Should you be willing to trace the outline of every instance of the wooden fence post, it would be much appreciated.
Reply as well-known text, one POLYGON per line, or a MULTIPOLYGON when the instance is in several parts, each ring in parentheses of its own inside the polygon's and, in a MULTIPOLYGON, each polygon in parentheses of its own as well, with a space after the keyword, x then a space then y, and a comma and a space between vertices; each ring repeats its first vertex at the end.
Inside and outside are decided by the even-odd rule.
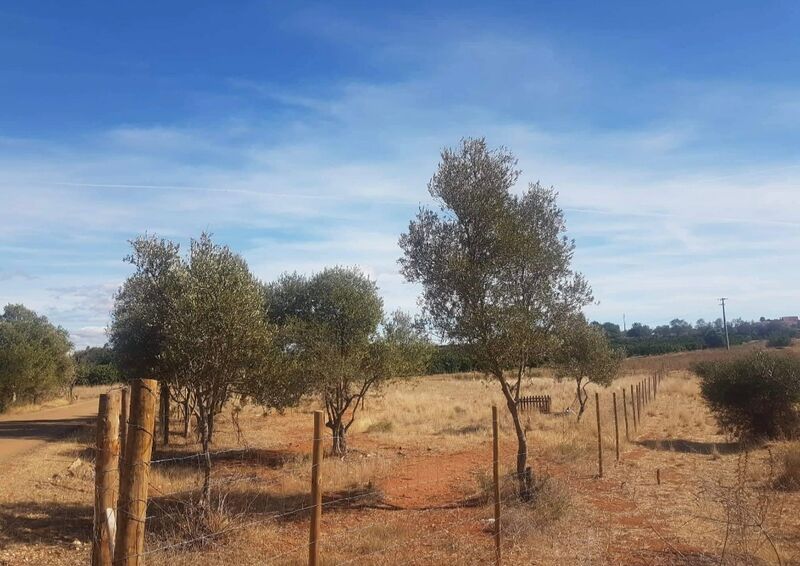
POLYGON ((601 425, 600 410, 599 395, 596 391, 595 395, 596 405, 597 435, 598 441, 598 461, 599 477, 602 478, 603 476, 603 465, 602 446, 601 425))
POLYGON ((636 391, 636 395, 637 399, 636 404, 637 418, 639 423, 641 423, 641 403, 642 405, 641 396, 641 384, 637 384, 636 391))
POLYGON ((497 406, 493 404, 492 410, 493 448, 493 473, 494 495, 494 527, 495 549, 495 565, 501 565, 501 533, 500 510, 500 489, 499 466, 499 434, 498 411, 497 406))
POLYGON ((116 513, 119 483, 119 453, 120 395, 116 390, 105 394, 100 395, 96 431, 95 479, 94 526, 92 554, 92 566, 111 566, 114 552, 114 540, 116 525, 116 513))
POLYGON ((144 537, 147 506, 149 469, 154 435, 156 402, 158 381, 150 379, 137 379, 132 383, 128 433, 122 476, 120 497, 117 518, 117 528, 114 561, 114 565, 133 566, 143 565, 144 537))
POLYGON ((624 418, 625 426, 625 431, 626 441, 630 442, 629 426, 628 417, 627 403, 626 394, 626 390, 623 386, 622 391, 622 402, 624 418))
POLYGON ((322 509, 321 472, 321 466, 323 459, 323 438, 324 416, 322 411, 318 410, 314 412, 314 435, 312 447, 312 457, 311 492, 312 507, 309 538, 309 566, 317 566, 319 563, 319 545, 322 509))
POLYGON ((638 431, 638 421, 636 415, 635 401, 634 390, 634 386, 630 384, 630 397, 632 413, 634 427, 634 431, 638 431))
POLYGON ((120 442, 120 454, 124 457, 126 446, 129 414, 130 398, 130 386, 123 386, 120 391, 121 395, 120 416, 119 432, 120 442))
POLYGON ((617 407, 616 392, 612 392, 612 396, 614 416, 615 438, 616 461, 619 461, 620 457, 619 441, 619 437, 618 416, 617 407))

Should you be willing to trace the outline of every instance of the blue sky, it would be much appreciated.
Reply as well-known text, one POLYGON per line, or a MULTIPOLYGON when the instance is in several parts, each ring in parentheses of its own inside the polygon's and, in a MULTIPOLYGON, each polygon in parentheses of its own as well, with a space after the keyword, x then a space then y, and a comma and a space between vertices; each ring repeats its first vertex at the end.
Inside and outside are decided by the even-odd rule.
POLYGON ((258 276, 268 281, 284 271, 310 272, 332 264, 359 265, 377 280, 388 308, 415 309, 418 288, 403 282, 397 271, 397 237, 421 204, 429 203, 426 187, 442 149, 465 136, 486 136, 491 146, 507 145, 519 158, 524 180, 556 186, 577 250, 574 265, 590 279, 597 302, 586 310, 592 319, 662 323, 675 317, 716 319, 718 296, 730 296, 729 315, 749 318, 800 313, 800 144, 800 6, 789 2, 495 2, 406 3, 388 8, 379 3, 192 2, 5 2, 0 11, 0 303, 22 302, 69 329, 77 346, 102 343, 114 292, 130 271, 122 261, 131 238, 146 231, 185 242, 205 229, 241 253, 258 276))

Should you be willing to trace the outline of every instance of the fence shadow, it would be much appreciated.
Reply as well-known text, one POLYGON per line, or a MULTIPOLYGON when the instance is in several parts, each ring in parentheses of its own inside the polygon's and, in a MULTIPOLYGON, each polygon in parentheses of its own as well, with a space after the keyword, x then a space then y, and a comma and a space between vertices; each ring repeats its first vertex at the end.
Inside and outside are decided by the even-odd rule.
POLYGON ((26 501, 11 504, 7 503, 0 504, 0 549, 11 543, 52 545, 61 542, 70 542, 76 539, 84 541, 91 538, 93 514, 92 506, 86 505, 26 501))
POLYGON ((636 444, 653 450, 706 455, 715 454, 725 455, 739 453, 746 449, 746 445, 740 442, 702 442, 685 439, 652 439, 636 441, 636 444))

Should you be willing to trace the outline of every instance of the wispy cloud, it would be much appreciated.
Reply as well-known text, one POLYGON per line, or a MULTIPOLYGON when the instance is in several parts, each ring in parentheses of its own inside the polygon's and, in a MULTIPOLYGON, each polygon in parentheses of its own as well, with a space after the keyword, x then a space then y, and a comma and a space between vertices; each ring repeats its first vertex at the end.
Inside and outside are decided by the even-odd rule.
MULTIPOLYGON (((791 89, 766 85, 732 88, 728 100, 718 83, 668 81, 624 93, 632 108, 626 120, 602 121, 602 109, 620 104, 615 80, 625 72, 545 37, 462 28, 429 30, 415 43, 402 40, 410 31, 402 29, 369 35, 358 40, 373 46, 375 62, 391 62, 393 72, 373 79, 358 77, 291 87, 235 76, 216 86, 223 94, 247 100, 252 112, 223 107, 190 123, 112 124, 60 140, 2 138, 0 198, 12 213, 0 225, 1 301, 27 303, 69 327, 79 344, 101 342, 114 291, 129 271, 121 259, 127 252, 126 240, 149 230, 184 242, 205 229, 243 254, 259 277, 270 279, 285 271, 313 271, 332 264, 359 265, 377 279, 389 307, 414 308, 418 289, 403 282, 397 271, 397 239, 420 204, 430 204, 425 186, 437 163, 439 150, 466 135, 486 135, 491 145, 507 145, 519 156, 524 180, 556 185, 578 248, 575 264, 588 275, 600 303, 589 310, 592 317, 618 320, 622 313, 653 323, 677 316, 715 318, 715 295, 729 294, 734 316, 776 315, 800 301, 800 293, 786 283, 800 276, 797 227, 800 223, 800 162, 784 152, 746 157, 738 143, 716 137, 721 121, 744 117, 728 134, 751 128, 759 137, 773 129, 790 136, 782 125, 770 125, 778 114, 792 120, 791 89)), ((346 22, 325 29, 325 41, 347 41, 346 22)))

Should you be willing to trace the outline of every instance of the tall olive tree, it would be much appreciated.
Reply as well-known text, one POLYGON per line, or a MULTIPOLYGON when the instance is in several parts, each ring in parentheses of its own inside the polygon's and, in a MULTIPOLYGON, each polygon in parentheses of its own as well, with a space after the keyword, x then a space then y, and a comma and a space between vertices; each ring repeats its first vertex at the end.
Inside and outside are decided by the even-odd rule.
POLYGON ((565 236, 565 222, 553 190, 534 184, 518 192, 512 191, 520 175, 515 157, 505 149, 490 150, 484 139, 464 139, 457 148, 444 150, 437 170, 428 184, 428 189, 439 210, 422 207, 398 242, 405 253, 399 263, 407 280, 422 283, 424 309, 432 324, 451 342, 465 347, 483 370, 497 379, 513 422, 518 443, 516 468, 521 498, 533 496, 533 473, 527 466, 527 441, 517 408, 524 368, 543 353, 557 323, 592 300, 590 288, 581 275, 573 272, 570 266, 575 243, 565 236))
POLYGON ((74 372, 74 365, 69 354, 72 346, 67 333, 63 328, 54 326, 45 318, 19 304, 15 305, 8 304, 0 316, 0 412, 15 401, 37 402, 43 396, 71 383, 74 372))
POLYGON ((109 341, 124 377, 129 379, 146 378, 157 379, 161 385, 159 414, 164 445, 169 443, 169 407, 170 385, 176 376, 163 357, 166 338, 166 330, 175 307, 174 302, 179 295, 180 274, 182 267, 179 244, 150 235, 146 235, 131 241, 132 252, 124 259, 135 268, 134 274, 127 279, 116 295, 109 332, 109 341))
POLYGON ((559 331, 558 345, 555 349, 553 357, 557 378, 561 379, 565 378, 574 379, 576 387, 576 398, 579 404, 577 419, 580 420, 585 411, 588 398, 586 387, 591 383, 608 387, 618 375, 623 357, 622 351, 612 347, 602 327, 589 325, 582 315, 569 318, 559 331))
POLYGON ((327 417, 326 426, 331 429, 333 454, 344 455, 347 450, 347 433, 354 421, 365 396, 371 388, 379 386, 387 377, 417 373, 426 361, 425 353, 426 337, 419 327, 413 326, 409 317, 397 313, 380 328, 383 317, 383 303, 378 294, 376 284, 357 269, 335 267, 326 269, 310 278, 297 274, 285 275, 267 288, 267 300, 270 319, 278 325, 285 367, 289 367, 306 381, 309 390, 320 394, 324 403, 327 417))

